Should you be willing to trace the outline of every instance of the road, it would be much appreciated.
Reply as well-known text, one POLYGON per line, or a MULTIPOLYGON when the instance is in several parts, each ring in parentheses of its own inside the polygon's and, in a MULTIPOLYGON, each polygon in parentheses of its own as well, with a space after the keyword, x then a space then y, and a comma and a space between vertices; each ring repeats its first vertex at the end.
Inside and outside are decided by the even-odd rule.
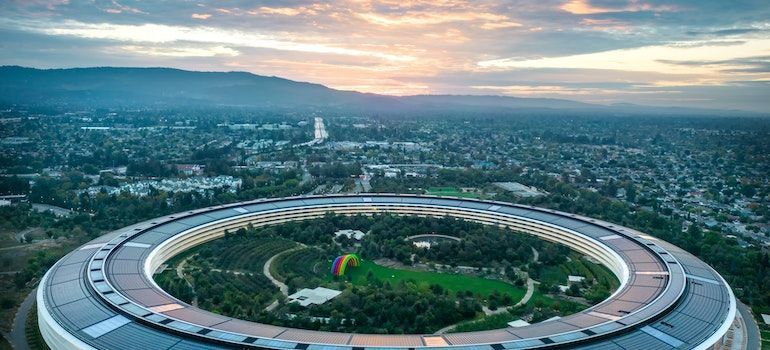
POLYGON ((23 301, 18 309, 14 318, 13 327, 11 331, 7 336, 7 338, 11 345, 15 350, 28 350, 30 349, 27 343, 25 330, 27 317, 31 308, 34 303, 36 294, 36 289, 33 289, 23 301))
POLYGON ((26 235, 32 233, 40 228, 34 227, 33 228, 29 228, 15 233, 14 237, 18 242, 22 243, 26 243, 26 235))
POLYGON ((753 315, 748 307, 737 299, 737 308, 741 315, 746 325, 745 330, 747 337, 747 346, 743 349, 760 349, 760 334, 759 329, 753 315))
POLYGON ((33 209, 39 212, 44 212, 51 211, 54 215, 62 217, 69 216, 74 212, 68 209, 56 206, 46 204, 32 203, 33 209))
POLYGON ((328 133, 325 128, 324 121, 323 123, 323 118, 317 117, 314 120, 314 139, 310 141, 300 144, 295 146, 312 146, 323 143, 328 137, 328 133))

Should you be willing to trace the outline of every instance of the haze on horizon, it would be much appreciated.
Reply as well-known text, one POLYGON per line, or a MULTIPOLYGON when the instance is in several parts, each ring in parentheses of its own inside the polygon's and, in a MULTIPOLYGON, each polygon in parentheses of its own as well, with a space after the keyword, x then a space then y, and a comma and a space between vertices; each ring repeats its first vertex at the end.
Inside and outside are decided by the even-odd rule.
POLYGON ((770 3, 765 0, 693 0, 677 1, 655 0, 624 1, 608 0, 530 0, 507 2, 450 0, 430 1, 256 1, 179 1, 153 2, 118 0, 97 2, 58 0, 14 0, 0 2, 0 64, 45 68, 107 66, 166 67, 212 71, 243 71, 323 84, 337 89, 400 95, 421 94, 478 94, 560 98, 603 104, 624 102, 658 106, 677 106, 770 112, 770 3))

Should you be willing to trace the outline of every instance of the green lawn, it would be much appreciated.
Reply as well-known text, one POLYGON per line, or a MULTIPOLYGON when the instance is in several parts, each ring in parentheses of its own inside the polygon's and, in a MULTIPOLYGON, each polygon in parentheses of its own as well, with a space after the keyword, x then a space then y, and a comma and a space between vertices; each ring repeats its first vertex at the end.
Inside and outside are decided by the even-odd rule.
POLYGON ((417 282, 418 285, 427 287, 432 284, 436 284, 440 285, 445 289, 453 293, 460 291, 464 291, 471 290, 474 294, 478 293, 485 297, 497 291, 503 294, 509 294, 514 301, 518 301, 523 297, 525 290, 502 281, 486 279, 478 277, 456 274, 449 274, 390 268, 378 265, 370 261, 363 261, 360 267, 349 267, 346 273, 352 283, 362 285, 368 283, 366 277, 370 269, 375 277, 380 280, 396 284, 403 280, 411 280, 417 282))
POLYGON ((468 198, 480 198, 480 195, 476 193, 472 193, 462 192, 459 188, 451 187, 431 187, 426 190, 426 193, 430 195, 449 196, 468 198))

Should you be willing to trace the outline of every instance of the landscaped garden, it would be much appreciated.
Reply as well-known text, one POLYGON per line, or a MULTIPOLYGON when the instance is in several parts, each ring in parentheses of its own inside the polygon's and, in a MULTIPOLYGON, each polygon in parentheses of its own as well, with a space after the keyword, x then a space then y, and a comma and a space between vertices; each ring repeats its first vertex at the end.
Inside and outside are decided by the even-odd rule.
POLYGON ((617 287, 617 281, 608 270, 563 247, 506 229, 449 218, 406 217, 387 215, 345 217, 330 214, 322 218, 267 227, 243 229, 227 233, 225 237, 195 248, 168 261, 168 268, 155 276, 161 287, 184 301, 214 312, 252 321, 305 329, 370 333, 430 333, 438 331, 463 331, 499 328, 516 319, 534 322, 579 311, 617 287), (303 305, 289 301, 288 294, 318 287, 327 288, 340 293, 329 300, 303 305), (556 286, 567 284, 567 274, 585 277, 584 281, 572 286, 564 295, 556 286), (360 240, 333 234, 342 229, 353 229, 365 234, 360 240), (411 237, 420 236, 450 235, 453 239, 423 241, 411 237), (529 277, 542 280, 538 286, 526 282, 529 277), (277 287, 286 284, 284 293, 277 287), (532 289, 524 302, 528 287, 532 289))

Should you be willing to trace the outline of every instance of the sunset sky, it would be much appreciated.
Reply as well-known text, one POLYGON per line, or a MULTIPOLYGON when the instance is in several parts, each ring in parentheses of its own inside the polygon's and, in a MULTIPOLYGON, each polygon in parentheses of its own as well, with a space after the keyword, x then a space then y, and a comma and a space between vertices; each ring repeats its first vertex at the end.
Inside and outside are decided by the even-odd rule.
POLYGON ((770 112, 770 1, 688 0, 684 1, 534 0, 497 2, 449 0, 427 1, 231 1, 82 1, 0 0, 0 65, 18 65, 45 68, 100 66, 151 66, 213 71, 243 71, 318 83, 339 89, 390 94, 483 94, 563 98, 603 104, 626 102, 642 104, 726 108, 770 112))

